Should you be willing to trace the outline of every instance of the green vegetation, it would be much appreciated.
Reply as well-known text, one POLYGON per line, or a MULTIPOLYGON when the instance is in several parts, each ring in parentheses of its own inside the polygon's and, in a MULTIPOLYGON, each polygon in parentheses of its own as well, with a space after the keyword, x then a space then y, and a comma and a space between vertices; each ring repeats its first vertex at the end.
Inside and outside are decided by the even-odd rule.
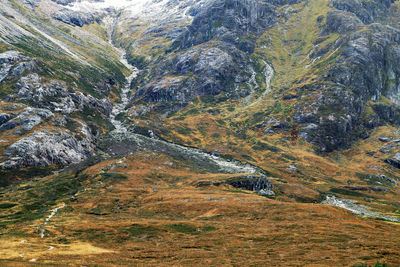
MULTIPOLYGON (((41 218, 47 214, 50 209, 60 201, 67 201, 72 196, 80 190, 83 189, 83 184, 89 177, 88 175, 76 173, 68 173, 66 174, 61 174, 52 178, 51 180, 47 179, 30 185, 21 187, 15 186, 14 189, 17 194, 17 198, 10 197, 14 203, 5 203, 0 206, 4 209, 13 207, 12 212, 8 217, 7 224, 33 220, 41 218), (17 201, 22 204, 16 204, 17 201)), ((6 198, 9 198, 5 195, 0 195, 0 202, 6 198)))
POLYGON ((126 232, 131 236, 135 237, 146 236, 148 237, 155 236, 161 232, 165 232, 165 230, 158 228, 154 226, 144 225, 138 224, 134 224, 129 227, 125 229, 125 233, 126 232))
POLYGON ((127 176, 117 173, 107 172, 106 172, 104 173, 98 174, 105 180, 126 180, 127 178, 127 176))
POLYGON ((216 227, 207 225, 199 228, 195 226, 187 224, 181 223, 177 224, 170 224, 166 226, 174 232, 176 232, 194 235, 201 234, 199 233, 213 231, 217 229, 216 227))

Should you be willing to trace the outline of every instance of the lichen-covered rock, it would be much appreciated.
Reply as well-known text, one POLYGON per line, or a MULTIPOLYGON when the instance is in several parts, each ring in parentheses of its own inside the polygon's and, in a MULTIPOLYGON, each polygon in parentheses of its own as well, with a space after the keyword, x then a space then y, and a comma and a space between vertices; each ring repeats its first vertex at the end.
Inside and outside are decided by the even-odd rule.
POLYGON ((173 47, 188 48, 208 41, 214 38, 219 38, 230 43, 234 44, 240 49, 247 52, 253 51, 254 45, 251 40, 236 38, 242 35, 246 35, 249 33, 258 33, 263 29, 273 26, 275 22, 276 12, 274 6, 267 1, 245 0, 221 0, 217 1, 212 1, 207 7, 202 9, 196 16, 186 32, 179 37, 175 42, 173 47))
POLYGON ((270 182, 267 177, 263 176, 247 175, 249 176, 241 176, 229 179, 225 181, 225 183, 234 186, 232 187, 240 188, 252 191, 262 191, 260 190, 268 191, 272 191, 273 187, 273 186, 270 182))
MULTIPOLYGON (((175 40, 164 56, 159 58, 154 64, 142 65, 146 70, 142 72, 136 84, 136 93, 131 99, 132 110, 131 115, 141 105, 150 103, 154 104, 152 110, 164 114, 174 112, 186 106, 195 98, 199 96, 206 102, 218 102, 237 99, 250 95, 251 89, 243 85, 250 80, 253 74, 254 66, 250 54, 254 51, 256 39, 268 29, 274 26, 279 15, 277 11, 278 6, 285 4, 293 4, 301 2, 301 0, 288 1, 270 0, 259 1, 255 0, 216 0, 214 1, 206 1, 195 10, 189 10, 189 13, 195 16, 191 24, 175 40)), ((155 27, 150 31, 159 31, 159 27, 155 27)))
POLYGON ((10 130, 20 126, 22 131, 28 131, 32 130, 35 126, 39 125, 42 121, 42 119, 48 119, 54 115, 51 111, 44 109, 40 109, 26 108, 24 111, 14 118, 0 125, 0 131, 3 130, 10 130))
POLYGON ((94 22, 100 22, 101 18, 106 14, 102 13, 94 12, 92 13, 75 11, 67 9, 62 9, 52 16, 56 19, 65 23, 69 24, 73 26, 77 26, 82 27, 87 24, 90 24, 94 22))
POLYGON ((54 164, 61 165, 67 165, 73 163, 77 163, 89 157, 93 153, 94 147, 90 140, 92 137, 85 132, 86 138, 78 138, 68 133, 60 131, 45 132, 43 131, 37 131, 30 136, 22 139, 9 146, 4 154, 8 159, 4 162, 0 164, 1 167, 7 169, 13 169, 31 166, 39 166, 46 167, 54 164))
POLYGON ((397 0, 389 0, 369 1, 347 0, 332 0, 330 5, 340 10, 344 10, 353 13, 358 17, 365 23, 367 24, 371 23, 380 16, 384 14, 384 12, 397 0))
POLYGON ((25 56, 17 51, 8 51, 6 52, 0 53, 0 84, 5 81, 13 78, 18 77, 27 72, 37 71, 38 69, 37 61, 31 58, 25 56))

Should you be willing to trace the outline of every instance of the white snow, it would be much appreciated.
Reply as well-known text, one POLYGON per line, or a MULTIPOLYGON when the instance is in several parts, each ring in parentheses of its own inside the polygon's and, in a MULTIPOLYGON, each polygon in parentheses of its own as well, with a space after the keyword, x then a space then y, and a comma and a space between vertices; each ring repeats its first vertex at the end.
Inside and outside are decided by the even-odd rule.
POLYGON ((69 6, 70 9, 75 11, 90 12, 97 10, 103 10, 109 8, 121 9, 128 10, 134 13, 138 13, 144 9, 145 7, 150 5, 152 1, 148 0, 105 0, 102 2, 92 2, 88 1, 76 2, 69 6))
MULTIPOLYGON (((99 11, 99 12, 110 9, 114 9, 123 12, 127 17, 132 18, 149 19, 152 25, 156 22, 167 20, 171 21, 172 20, 176 21, 180 20, 186 23, 191 21, 192 18, 187 12, 191 6, 185 4, 188 0, 177 1, 173 3, 169 0, 162 0, 158 1, 148 0, 105 0, 101 2, 94 2, 86 0, 73 3, 66 7, 70 9, 70 10, 82 12, 91 13, 99 11)), ((196 4, 202 7, 203 1, 196 4)))

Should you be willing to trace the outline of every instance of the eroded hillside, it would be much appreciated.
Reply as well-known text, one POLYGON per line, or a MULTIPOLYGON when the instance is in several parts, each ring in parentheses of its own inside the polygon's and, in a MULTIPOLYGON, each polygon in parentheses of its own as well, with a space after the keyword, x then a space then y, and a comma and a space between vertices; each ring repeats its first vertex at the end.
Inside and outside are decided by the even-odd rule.
POLYGON ((399 100, 400 54, 399 1, 331 0, 263 0, 105 1, 13 0, 0 3, 0 225, 0 263, 11 266, 31 264, 100 265, 200 265, 341 265, 374 264, 378 261, 395 266, 400 262, 397 246, 400 216, 400 157, 399 100))

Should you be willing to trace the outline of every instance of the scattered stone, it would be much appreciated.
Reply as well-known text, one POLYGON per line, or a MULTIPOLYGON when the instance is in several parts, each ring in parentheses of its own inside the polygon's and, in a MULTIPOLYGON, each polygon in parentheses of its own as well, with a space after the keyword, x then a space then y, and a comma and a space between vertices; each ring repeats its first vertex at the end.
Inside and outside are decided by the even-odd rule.
POLYGON ((287 169, 291 171, 297 172, 298 170, 296 166, 294 165, 289 165, 287 169))
POLYGON ((380 151, 380 152, 385 154, 391 152, 397 148, 397 145, 393 144, 387 144, 387 145, 381 148, 380 151))
POLYGON ((388 177, 385 175, 379 175, 378 177, 383 180, 387 181, 397 186, 398 185, 397 181, 393 179, 388 177))
POLYGON ((384 143, 389 142, 393 139, 392 138, 384 137, 380 137, 378 139, 382 142, 386 142, 384 143))

